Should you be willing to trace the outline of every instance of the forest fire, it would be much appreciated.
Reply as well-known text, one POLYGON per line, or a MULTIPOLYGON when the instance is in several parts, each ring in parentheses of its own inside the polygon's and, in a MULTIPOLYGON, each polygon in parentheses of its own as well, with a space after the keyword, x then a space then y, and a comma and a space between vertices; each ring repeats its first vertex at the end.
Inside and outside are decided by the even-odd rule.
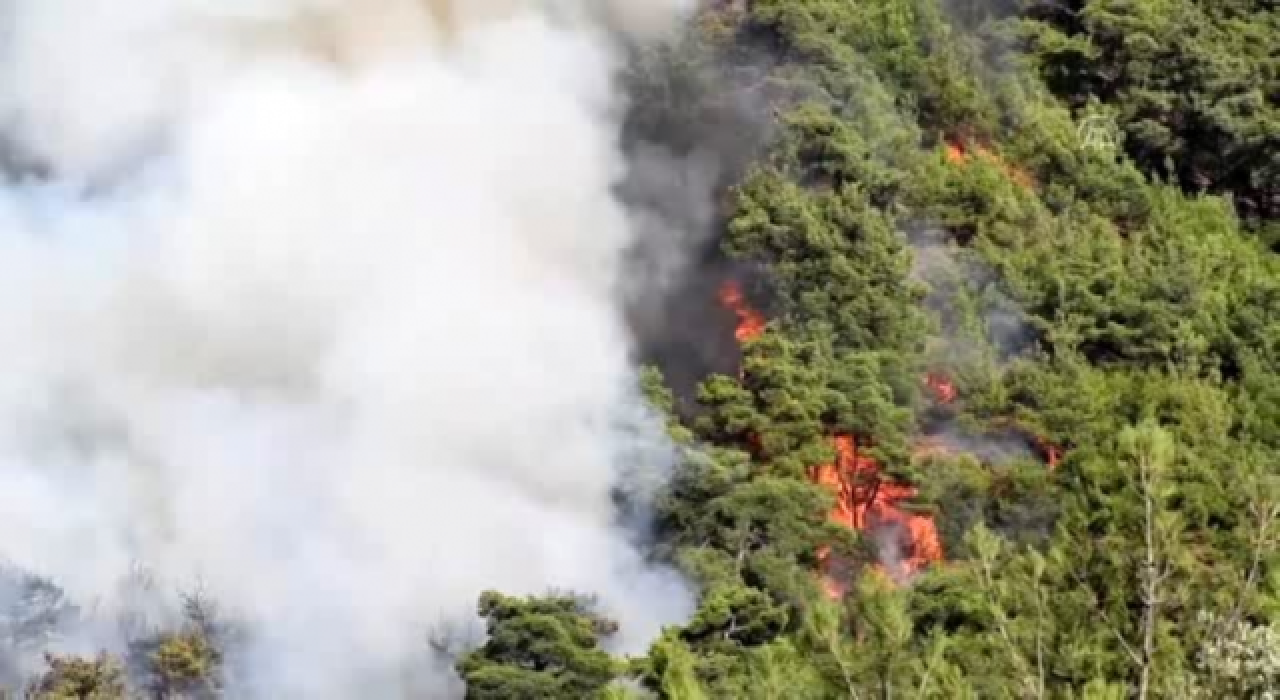
POLYGON ((741 343, 754 339, 763 333, 767 322, 764 316, 749 305, 746 300, 740 285, 734 280, 726 280, 719 288, 718 297, 723 306, 734 313, 738 320, 735 330, 735 338, 741 343))
MULTIPOLYGON (((892 554, 887 565, 883 562, 875 567, 893 581, 902 582, 932 562, 942 560, 942 548, 935 523, 930 516, 910 512, 901 506, 904 502, 916 496, 916 488, 882 478, 879 464, 867 454, 860 453, 854 436, 843 434, 832 437, 837 457, 832 463, 811 467, 809 475, 811 480, 830 489, 836 495, 836 502, 828 516, 831 521, 852 529, 881 538, 892 554)), ((740 287, 734 280, 728 280, 719 288, 719 302, 738 318, 734 336, 740 344, 757 337, 763 332, 767 319, 748 304, 740 287)), ((843 563, 831 555, 828 547, 817 552, 823 568, 823 587, 832 598, 841 597, 847 589, 847 577, 843 563)), ((928 374, 925 381, 941 402, 950 402, 957 396, 954 384, 943 375, 928 374)))
POLYGON ((944 404, 950 404, 957 398, 957 390, 955 384, 947 376, 934 372, 925 374, 924 383, 938 402, 944 404))
POLYGON ((1049 442, 1046 438, 1038 436, 1034 438, 1035 444, 1042 454, 1049 469, 1052 470, 1056 469, 1062 457, 1062 448, 1049 442))
MULTIPOLYGON (((861 532, 896 539, 885 544, 894 554, 886 572, 892 580, 902 582, 932 562, 942 560, 942 549, 935 523, 930 516, 908 512, 901 504, 917 495, 914 487, 896 483, 882 478, 879 465, 869 456, 860 452, 855 437, 840 434, 832 439, 837 452, 836 462, 811 468, 810 476, 814 481, 831 489, 837 496, 836 504, 829 515, 831 521, 861 532)), ((826 571, 824 585, 829 593, 835 595, 843 590, 843 583, 837 580, 832 569, 834 563, 821 553, 826 571)))
POLYGON ((1009 163, 993 151, 978 142, 965 138, 947 139, 945 143, 945 155, 948 162, 956 166, 965 166, 975 157, 982 158, 996 165, 1011 181, 1026 189, 1035 187, 1035 181, 1027 172, 1009 163))

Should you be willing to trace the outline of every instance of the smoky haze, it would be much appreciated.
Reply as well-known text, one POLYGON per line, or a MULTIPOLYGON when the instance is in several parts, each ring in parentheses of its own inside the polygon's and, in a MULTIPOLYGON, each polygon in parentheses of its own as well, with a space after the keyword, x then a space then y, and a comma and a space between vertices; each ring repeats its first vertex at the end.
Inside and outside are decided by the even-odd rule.
POLYGON ((658 39, 686 10, 682 1, 198 0, 9 0, 0 5, 0 115, 8 163, 32 164, 0 189, 0 441, 0 561, 56 581, 75 600, 93 600, 104 611, 139 564, 154 573, 159 597, 193 585, 255 629, 246 658, 256 693, 264 697, 347 697, 424 650, 429 623, 470 612, 481 589, 536 593, 551 587, 596 592, 634 646, 686 612, 688 597, 674 573, 648 565, 616 522, 612 495, 623 472, 663 469, 663 432, 636 394, 621 288, 634 286, 622 266, 639 230, 614 193, 628 168, 618 145, 623 108, 613 79, 626 42, 658 39))

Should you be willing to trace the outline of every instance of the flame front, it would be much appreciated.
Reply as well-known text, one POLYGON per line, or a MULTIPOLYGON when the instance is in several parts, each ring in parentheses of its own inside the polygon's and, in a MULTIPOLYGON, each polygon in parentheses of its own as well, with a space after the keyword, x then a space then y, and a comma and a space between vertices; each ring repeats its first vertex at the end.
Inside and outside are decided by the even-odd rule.
POLYGON ((765 317, 748 304, 739 284, 733 280, 726 280, 720 287, 718 295, 720 301, 723 306, 734 313, 738 320, 735 330, 735 338, 741 343, 754 339, 763 333, 767 322, 765 317))
POLYGON ((1035 182, 1031 175, 1024 170, 1009 163, 996 153, 980 143, 974 142, 968 139, 948 139, 945 144, 945 157, 950 164, 961 167, 967 165, 975 156, 993 163, 1012 181, 1025 189, 1030 189, 1035 186, 1035 182))
MULTIPOLYGON (((892 569, 885 572, 892 581, 904 581, 931 563, 942 559, 942 548, 936 525, 930 516, 911 512, 902 508, 902 504, 918 494, 914 487, 883 479, 878 462, 859 450, 856 439, 849 435, 837 435, 832 440, 838 456, 834 463, 820 465, 811 469, 810 476, 814 481, 831 489, 836 494, 836 503, 829 515, 832 522, 863 532, 898 533, 900 541, 894 543, 903 553, 892 569)), ((833 568, 837 564, 826 551, 819 553, 826 575, 824 585, 830 595, 841 595, 845 589, 845 583, 835 580, 833 568)))
MULTIPOLYGON (((808 471, 811 480, 830 489, 837 498, 828 516, 831 521, 859 532, 896 534, 898 541, 893 543, 902 553, 889 569, 880 563, 870 570, 891 581, 902 582, 944 556, 935 522, 931 516, 910 512, 901 505, 918 494, 916 488, 882 478, 880 465, 868 455, 859 452, 857 441, 852 435, 840 434, 832 438, 837 457, 833 463, 814 466, 808 471)), ((738 318, 734 337, 741 343, 757 338, 764 330, 767 318, 748 304, 740 287, 734 280, 728 280, 721 285, 718 295, 720 303, 738 318)), ((840 598, 847 592, 848 578, 846 563, 831 554, 829 547, 822 547, 817 553, 822 569, 823 588, 831 598, 840 598)), ((924 379, 940 402, 946 403, 956 399, 956 386, 943 376, 931 374, 924 379)), ((751 436, 752 447, 756 447, 757 436, 751 436)))

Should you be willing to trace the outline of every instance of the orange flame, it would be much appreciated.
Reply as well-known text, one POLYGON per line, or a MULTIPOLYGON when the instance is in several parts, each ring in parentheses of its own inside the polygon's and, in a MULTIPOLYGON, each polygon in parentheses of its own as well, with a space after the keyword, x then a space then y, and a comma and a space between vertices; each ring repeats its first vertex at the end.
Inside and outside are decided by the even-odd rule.
POLYGON ((939 403, 946 404, 952 403, 957 397, 958 393, 955 384, 948 378, 944 375, 931 372, 925 375, 924 382, 925 384, 939 403))
POLYGON ((955 140, 947 140, 945 144, 945 156, 948 163, 961 167, 969 163, 974 156, 982 158, 993 163, 1008 177, 1016 184, 1026 189, 1034 188, 1035 180, 1024 170, 1007 162, 999 155, 980 143, 971 142, 965 138, 955 140))
POLYGON ((1062 448, 1049 442, 1046 438, 1036 435, 1035 440, 1036 445, 1043 453, 1047 465, 1050 470, 1055 470, 1062 458, 1062 448))
MULTIPOLYGON (((899 525, 904 535, 904 550, 907 554, 892 573, 880 565, 871 569, 892 580, 902 581, 943 556, 937 529, 932 517, 908 512, 898 505, 916 495, 916 488, 881 479, 879 465, 870 457, 859 453, 854 436, 841 434, 832 438, 838 457, 833 463, 810 468, 810 479, 834 491, 837 500, 828 516, 831 521, 861 532, 899 525)), ((767 319, 749 305, 739 284, 733 280, 726 280, 717 291, 720 303, 736 315, 735 339, 740 343, 754 339, 764 332, 767 319)), ((841 598, 848 591, 848 579, 843 570, 845 564, 832 554, 829 547, 821 547, 816 554, 822 569, 824 591, 833 598, 841 598)), ((941 401, 948 402, 956 397, 955 387, 944 376, 928 382, 941 401)), ((758 435, 752 434, 747 437, 750 448, 757 453, 761 447, 758 435)))
MULTIPOLYGON (((906 553, 894 572, 886 572, 899 581, 909 578, 932 562, 942 560, 942 550, 939 536, 932 517, 906 511, 899 504, 917 495, 914 487, 885 480, 881 477, 879 465, 871 457, 859 453, 856 441, 851 435, 836 435, 833 440, 838 455, 835 463, 812 467, 810 476, 816 482, 832 490, 836 496, 836 503, 829 514, 831 521, 859 531, 875 530, 900 525, 904 534, 903 546, 906 553)), ((830 596, 839 597, 846 586, 832 575, 833 562, 825 550, 818 553, 824 569, 824 587, 830 596)))
POLYGON ((741 343, 754 339, 763 333, 767 322, 766 318, 748 304, 739 284, 733 280, 726 280, 721 286, 718 293, 718 297, 722 305, 734 313, 738 320, 735 330, 735 338, 741 343))

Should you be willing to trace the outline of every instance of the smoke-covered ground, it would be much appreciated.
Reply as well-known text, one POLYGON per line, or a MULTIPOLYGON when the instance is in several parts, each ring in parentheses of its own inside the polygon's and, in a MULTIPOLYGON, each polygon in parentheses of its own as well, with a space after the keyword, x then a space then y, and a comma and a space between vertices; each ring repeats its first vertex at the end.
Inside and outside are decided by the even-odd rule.
POLYGON ((9 172, 0 198, 0 527, 0 560, 55 581, 75 600, 94 602, 101 617, 123 604, 115 595, 139 564, 155 574, 160 597, 195 586, 251 626, 251 683, 263 697, 348 697, 424 650, 427 625, 469 611, 482 588, 538 593, 551 586, 596 592, 634 644, 686 613, 687 596, 675 574, 648 566, 616 519, 610 496, 622 473, 664 466, 663 434, 636 394, 623 298, 636 292, 624 264, 639 229, 614 193, 628 171, 618 142, 623 109, 613 77, 622 57, 620 41, 657 38, 685 9, 681 0, 430 0, 127 0, 8 0, 0 4, 0 117, 9 172))

